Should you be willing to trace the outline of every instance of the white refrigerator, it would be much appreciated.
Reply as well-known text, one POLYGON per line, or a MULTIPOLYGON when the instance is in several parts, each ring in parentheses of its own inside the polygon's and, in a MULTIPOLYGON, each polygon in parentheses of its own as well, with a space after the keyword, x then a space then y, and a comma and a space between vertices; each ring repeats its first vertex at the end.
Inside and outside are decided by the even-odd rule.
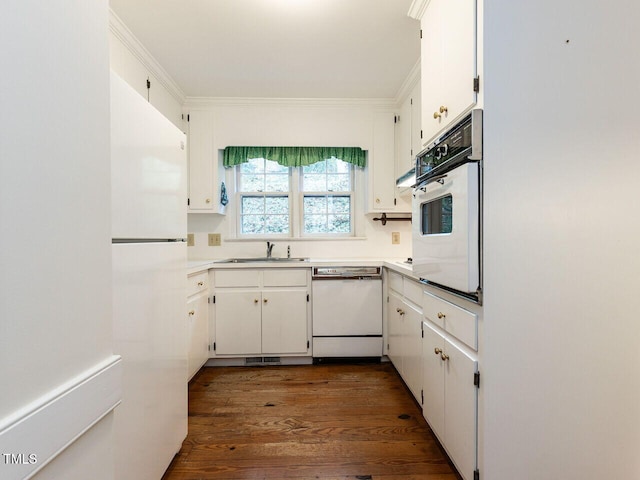
POLYGON ((159 480, 181 446, 187 432, 187 365, 186 276, 187 188, 186 141, 185 135, 118 76, 111 72, 112 248, 113 282, 113 328, 114 352, 123 358, 123 387, 122 404, 115 410, 114 429, 115 478, 119 480, 159 480))

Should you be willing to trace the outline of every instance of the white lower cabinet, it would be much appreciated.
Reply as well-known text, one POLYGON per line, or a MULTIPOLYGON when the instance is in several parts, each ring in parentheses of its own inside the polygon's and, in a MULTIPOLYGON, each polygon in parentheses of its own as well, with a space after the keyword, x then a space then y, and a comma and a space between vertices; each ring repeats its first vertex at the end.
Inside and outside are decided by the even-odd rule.
POLYGON ((464 480, 472 480, 477 463, 477 387, 475 383, 475 375, 478 370, 478 363, 474 354, 453 343, 446 333, 439 330, 428 322, 423 322, 423 380, 424 388, 423 415, 442 444, 464 480))
MULTIPOLYGON (((388 347, 387 355, 418 402, 421 402, 422 379, 422 311, 411 302, 410 298, 405 298, 411 293, 411 288, 416 282, 393 273, 389 273, 400 278, 394 278, 395 282, 390 282, 388 301, 387 319, 388 327, 387 340, 388 347)), ((418 299, 421 295, 421 288, 418 287, 418 299)))
POLYGON ((307 316, 308 296, 306 291, 294 290, 271 290, 263 292, 262 323, 262 338, 261 351, 265 354, 298 354, 305 355, 308 351, 308 341, 307 316))
POLYGON ((253 291, 216 291, 215 298, 215 354, 255 355, 261 353, 261 345, 262 293, 258 290, 253 291))
POLYGON ((209 317, 208 313, 209 309, 208 300, 208 276, 206 272, 188 277, 187 317, 188 327, 188 343, 187 348, 188 370, 188 380, 190 380, 204 364, 209 357, 208 343, 209 335, 209 317))
POLYGON ((285 355, 310 356, 310 269, 253 269, 249 270, 214 270, 213 334, 211 340, 213 347, 212 356, 258 356, 262 355, 279 356, 285 355))

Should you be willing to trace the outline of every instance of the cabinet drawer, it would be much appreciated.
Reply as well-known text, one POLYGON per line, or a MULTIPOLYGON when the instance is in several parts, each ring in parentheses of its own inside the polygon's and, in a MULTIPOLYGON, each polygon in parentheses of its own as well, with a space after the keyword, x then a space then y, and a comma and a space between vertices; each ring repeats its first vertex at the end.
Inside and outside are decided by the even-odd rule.
POLYGON ((191 296, 208 289, 208 274, 206 271, 200 273, 188 276, 187 285, 187 296, 191 296))
POLYGON ((235 270, 216 270, 214 274, 215 287, 258 287, 260 284, 260 272, 255 270, 242 270, 239 269, 235 270))
POLYGON ((388 283, 389 289, 393 290, 397 292, 401 295, 403 295, 403 278, 400 274, 393 272, 389 270, 388 273, 388 283))
POLYGON ((422 302, 423 289, 421 284, 406 278, 404 280, 404 297, 412 302, 416 305, 421 306, 422 302))
POLYGON ((308 269, 288 269, 273 268, 269 269, 265 269, 263 273, 263 282, 265 287, 299 286, 307 286, 307 279, 308 269))
POLYGON ((477 316, 473 313, 427 292, 423 293, 423 313, 425 318, 442 328, 451 335, 475 350, 477 350, 477 316))

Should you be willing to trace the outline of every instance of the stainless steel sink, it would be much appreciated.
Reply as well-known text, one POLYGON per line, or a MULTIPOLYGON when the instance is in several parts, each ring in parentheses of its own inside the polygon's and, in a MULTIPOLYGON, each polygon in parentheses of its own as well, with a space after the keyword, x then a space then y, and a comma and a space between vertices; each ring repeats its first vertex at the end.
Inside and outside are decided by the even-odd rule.
POLYGON ((223 260, 217 261, 215 263, 291 263, 304 262, 309 261, 309 257, 289 257, 291 258, 283 257, 256 257, 252 258, 231 258, 223 260))

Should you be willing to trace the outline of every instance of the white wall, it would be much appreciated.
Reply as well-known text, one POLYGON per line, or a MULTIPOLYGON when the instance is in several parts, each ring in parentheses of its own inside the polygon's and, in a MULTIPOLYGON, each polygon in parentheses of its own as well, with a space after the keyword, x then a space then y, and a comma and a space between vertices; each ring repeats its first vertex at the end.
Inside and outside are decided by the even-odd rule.
MULTIPOLYGON (((357 146, 369 151, 373 156, 373 124, 374 112, 394 109, 390 102, 382 103, 337 101, 333 102, 262 99, 254 100, 228 99, 212 105, 203 105, 195 101, 186 105, 185 109, 211 109, 214 113, 214 151, 220 151, 231 145, 254 145, 357 146)), ((273 239, 277 245, 274 251, 274 255, 286 255, 286 245, 292 244, 292 255, 318 258, 387 257, 403 258, 411 255, 410 222, 389 222, 385 227, 371 219, 379 215, 364 215, 370 184, 366 171, 356 177, 360 208, 356 211, 357 235, 360 239, 314 241, 295 239, 273 239), (398 246, 391 243, 391 235, 393 231, 401 233, 401 242, 398 246)), ((190 259, 203 259, 239 256, 265 256, 265 241, 243 242, 227 241, 233 232, 234 213, 233 172, 227 170, 226 181, 231 197, 226 216, 207 214, 189 214, 189 232, 195 235, 195 246, 188 249, 190 259), (223 243, 221 247, 208 247, 207 242, 207 233, 222 233, 223 243)), ((393 157, 386 160, 393 163, 393 157)))
POLYGON ((524 2, 485 0, 484 50, 485 126, 485 267, 484 346, 481 362, 484 402, 484 458, 480 477, 488 480, 607 479, 640 479, 640 323, 637 312, 640 283, 640 226, 636 209, 640 193, 640 116, 640 63, 638 59, 640 4, 630 1, 607 2, 563 0, 524 2))
MULTIPOLYGON (((0 360, 0 374, 3 384, 0 400, 0 442, 3 446, 2 453, 42 453, 11 450, 12 445, 5 445, 7 419, 20 417, 26 405, 48 395, 60 386, 111 357, 111 317, 109 113, 109 79, 106 1, 51 0, 46 2, 13 0, 4 3, 0 17, 0 50, 2 106, 0 117, 0 360)), ((72 470, 75 476, 60 475, 56 478, 112 478, 109 419, 94 433, 90 430, 76 441, 74 448, 64 453, 67 464, 84 457, 96 459, 96 463, 72 470)), ((34 449, 58 437, 59 430, 42 428, 41 434, 28 445, 34 449)), ((0 460, 0 478, 17 478, 15 467, 0 460)), ((39 463, 49 460, 40 455, 39 463)))

